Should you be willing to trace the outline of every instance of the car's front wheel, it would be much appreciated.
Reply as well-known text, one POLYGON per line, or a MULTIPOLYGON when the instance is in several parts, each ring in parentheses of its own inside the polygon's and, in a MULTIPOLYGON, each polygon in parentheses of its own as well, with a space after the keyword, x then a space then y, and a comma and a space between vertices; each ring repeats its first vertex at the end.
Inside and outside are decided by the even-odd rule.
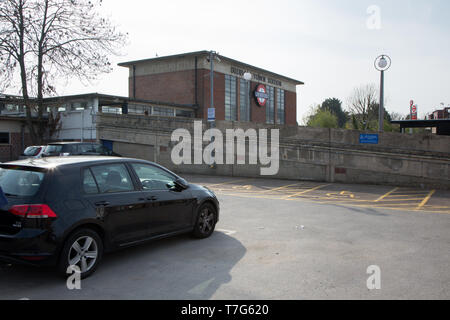
POLYGON ((68 276, 76 272, 80 272, 82 280, 83 279, 88 277, 94 273, 103 255, 103 244, 101 239, 95 231, 88 229, 81 229, 72 234, 65 243, 60 257, 59 266, 59 270, 62 275, 68 276))
POLYGON ((217 213, 215 208, 211 203, 207 203, 199 207, 197 220, 194 229, 193 236, 200 239, 204 239, 210 237, 214 231, 217 221, 217 213))

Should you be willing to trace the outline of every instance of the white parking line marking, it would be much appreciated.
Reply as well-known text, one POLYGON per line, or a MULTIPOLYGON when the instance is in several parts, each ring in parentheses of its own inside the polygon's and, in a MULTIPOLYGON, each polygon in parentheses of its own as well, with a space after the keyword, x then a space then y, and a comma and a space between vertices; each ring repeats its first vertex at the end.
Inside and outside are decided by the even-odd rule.
POLYGON ((210 279, 200 284, 188 291, 189 295, 190 294, 202 295, 207 288, 215 281, 215 278, 210 279))
POLYGON ((223 233, 227 235, 232 235, 237 233, 237 231, 227 230, 222 229, 218 229, 215 231, 223 233))
POLYGON ((229 181, 217 184, 209 185, 206 186, 210 187, 218 187, 226 185, 234 184, 242 182, 248 181, 248 179, 240 179, 242 180, 237 180, 229 181))

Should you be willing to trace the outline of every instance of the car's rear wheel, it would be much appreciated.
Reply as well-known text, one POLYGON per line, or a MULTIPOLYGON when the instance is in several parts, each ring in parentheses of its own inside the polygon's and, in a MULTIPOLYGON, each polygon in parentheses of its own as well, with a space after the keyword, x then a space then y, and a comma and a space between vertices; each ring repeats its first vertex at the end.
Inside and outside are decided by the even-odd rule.
POLYGON ((210 237, 214 231, 217 221, 217 213, 215 208, 211 203, 206 203, 199 208, 198 213, 197 220, 193 232, 193 236, 200 239, 204 239, 210 237))
POLYGON ((59 266, 59 270, 62 275, 68 276, 76 272, 80 272, 82 280, 83 279, 88 277, 94 273, 103 255, 103 244, 101 239, 95 231, 88 229, 80 229, 70 236, 65 243, 60 257, 59 266))

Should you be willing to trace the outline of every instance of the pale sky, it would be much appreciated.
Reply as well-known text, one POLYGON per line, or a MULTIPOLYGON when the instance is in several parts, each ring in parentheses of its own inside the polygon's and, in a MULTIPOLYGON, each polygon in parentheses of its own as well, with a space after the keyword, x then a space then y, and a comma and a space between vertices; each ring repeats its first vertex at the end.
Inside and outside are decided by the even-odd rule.
MULTIPOLYGON (((176 0, 154 1, 130 0, 124 1, 104 0, 103 10, 122 30, 130 34, 128 46, 123 48, 123 56, 112 59, 116 63, 128 61, 202 50, 214 50, 225 56, 305 82, 305 86, 298 87, 298 118, 299 124, 311 104, 317 104, 330 97, 335 97, 345 102, 355 87, 370 83, 379 84, 379 72, 374 69, 374 59, 381 54, 388 54, 392 59, 392 68, 386 73, 385 88, 388 101, 386 108, 391 112, 409 114, 409 102, 412 98, 418 104, 420 118, 439 107, 441 102, 450 105, 450 2, 446 0, 369 0, 300 0, 256 1, 176 0), (369 18, 374 17, 367 9, 374 5, 380 9, 381 29, 370 29, 367 25, 369 18)), ((128 95, 128 73, 126 68, 115 67, 113 73, 100 76, 98 81, 86 88, 75 80, 57 90, 60 95, 94 92, 124 96, 128 95)))

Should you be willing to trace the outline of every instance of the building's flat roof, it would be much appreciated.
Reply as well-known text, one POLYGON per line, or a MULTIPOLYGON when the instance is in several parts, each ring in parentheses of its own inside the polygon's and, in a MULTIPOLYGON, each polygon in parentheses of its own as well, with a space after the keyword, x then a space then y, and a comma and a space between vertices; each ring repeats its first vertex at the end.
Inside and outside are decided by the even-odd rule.
POLYGON ((390 122, 393 124, 397 124, 405 128, 426 128, 444 126, 450 126, 450 119, 437 119, 435 120, 412 120, 394 121, 390 122))
POLYGON ((120 104, 124 102, 131 103, 140 103, 161 105, 173 107, 184 108, 197 109, 198 107, 194 105, 188 104, 179 104, 168 102, 159 101, 151 100, 137 99, 126 97, 110 95, 97 93, 87 93, 89 94, 74 95, 70 96, 66 96, 51 98, 46 98, 45 102, 51 103, 55 102, 56 103, 62 100, 71 100, 91 98, 99 98, 101 105, 102 103, 113 104, 120 104))
MULTIPOLYGON (((0 120, 9 121, 15 121, 26 122, 27 120, 26 115, 24 114, 1 114, 0 116, 0 120)), ((33 116, 32 119, 33 122, 38 122, 38 120, 36 116, 33 116)), ((47 115, 44 115, 42 120, 40 120, 44 122, 47 121, 47 115)))
MULTIPOLYGON (((135 99, 126 97, 118 96, 96 93, 86 93, 88 94, 71 95, 67 96, 63 96, 44 98, 44 103, 48 104, 57 103, 63 103, 67 101, 74 100, 88 99, 97 98, 100 100, 100 104, 115 104, 119 105, 125 102, 130 103, 139 103, 161 105, 165 106, 182 108, 197 109, 198 107, 194 105, 182 104, 178 104, 166 102, 149 100, 135 99)), ((23 101, 23 98, 16 96, 9 96, 5 95, 2 99, 0 95, 0 102, 13 103, 11 102, 20 103, 23 101)), ((31 101, 35 102, 36 98, 32 98, 31 101)))
MULTIPOLYGON (((205 51, 199 51, 174 55, 153 58, 120 63, 117 65, 124 67, 129 67, 137 64, 149 62, 154 62, 167 60, 171 60, 189 57, 194 56, 208 56, 210 53, 210 51, 203 50, 205 51)), ((289 81, 297 84, 298 85, 304 85, 304 82, 287 77, 270 71, 241 62, 224 56, 218 55, 219 59, 243 66, 244 68, 248 68, 260 71, 289 81)))

